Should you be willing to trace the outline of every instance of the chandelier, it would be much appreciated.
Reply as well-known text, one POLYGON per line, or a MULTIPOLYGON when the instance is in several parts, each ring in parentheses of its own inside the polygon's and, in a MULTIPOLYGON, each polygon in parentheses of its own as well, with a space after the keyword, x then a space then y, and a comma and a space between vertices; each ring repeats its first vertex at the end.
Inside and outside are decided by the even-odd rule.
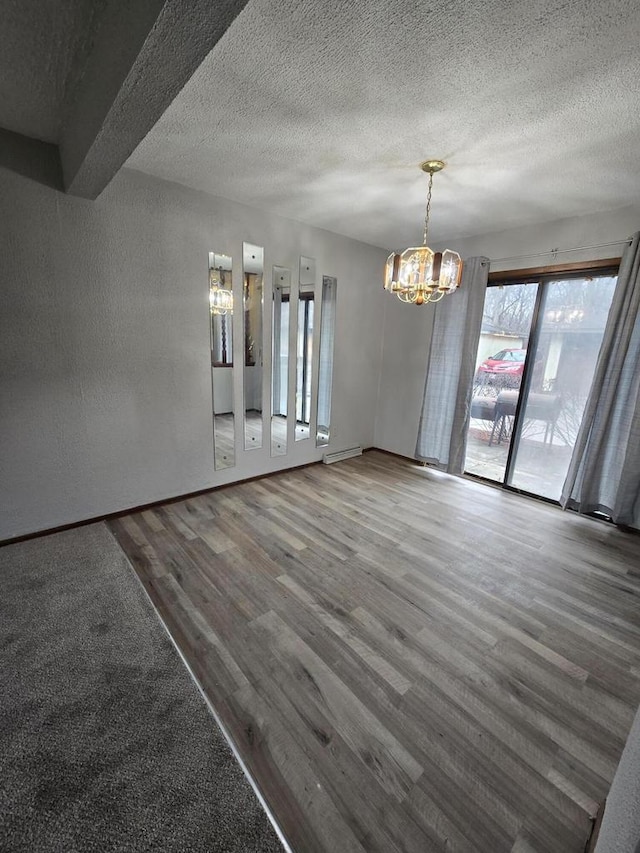
POLYGON ((211 313, 215 315, 224 315, 233 313, 233 295, 231 290, 225 288, 225 272, 221 265, 217 268, 211 268, 209 271, 209 278, 210 290, 209 294, 210 308, 211 313))
POLYGON ((391 253, 386 262, 384 278, 384 289, 396 294, 402 302, 420 305, 426 302, 438 302, 444 295, 453 293, 460 284, 462 269, 462 261, 459 254, 448 249, 441 253, 432 251, 427 245, 427 240, 431 203, 433 175, 444 168, 445 162, 438 160, 427 160, 419 167, 429 175, 429 179, 423 241, 423 246, 408 248, 401 254, 391 253))

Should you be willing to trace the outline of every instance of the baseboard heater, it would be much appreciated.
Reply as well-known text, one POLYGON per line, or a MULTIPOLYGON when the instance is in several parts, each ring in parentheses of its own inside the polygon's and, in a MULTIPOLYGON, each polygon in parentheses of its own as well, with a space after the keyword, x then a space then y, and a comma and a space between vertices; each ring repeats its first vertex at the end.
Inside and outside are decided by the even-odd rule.
POLYGON ((323 462, 326 464, 330 464, 350 458, 362 455, 362 448, 359 446, 348 449, 323 455, 323 462))

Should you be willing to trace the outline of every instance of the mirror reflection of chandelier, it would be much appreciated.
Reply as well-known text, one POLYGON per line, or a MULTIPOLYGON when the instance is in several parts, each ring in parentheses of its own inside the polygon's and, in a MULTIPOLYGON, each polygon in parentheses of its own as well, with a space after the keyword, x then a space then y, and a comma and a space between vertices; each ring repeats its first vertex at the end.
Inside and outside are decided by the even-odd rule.
POLYGON ((220 267, 210 269, 209 274, 210 291, 209 296, 211 313, 215 315, 224 315, 233 313, 233 295, 231 290, 225 288, 225 272, 221 265, 220 267))
POLYGON ((408 248, 400 254, 391 253, 386 262, 384 278, 384 289, 397 295, 400 300, 407 303, 420 305, 429 302, 438 302, 445 295, 455 292, 460 283, 462 271, 462 261, 459 254, 448 249, 441 253, 432 251, 427 245, 427 240, 431 203, 433 175, 444 168, 445 164, 442 160, 428 160, 421 164, 421 169, 429 174, 429 180, 423 240, 423 246, 408 248))

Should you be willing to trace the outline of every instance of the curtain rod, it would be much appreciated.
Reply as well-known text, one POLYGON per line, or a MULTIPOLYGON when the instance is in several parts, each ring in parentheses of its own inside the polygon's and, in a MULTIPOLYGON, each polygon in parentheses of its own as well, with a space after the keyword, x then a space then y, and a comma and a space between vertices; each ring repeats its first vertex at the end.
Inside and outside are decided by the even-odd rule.
POLYGON ((502 262, 519 260, 573 252, 578 251, 583 251, 602 248, 610 246, 615 246, 629 244, 633 241, 630 237, 626 239, 587 246, 578 247, 567 249, 552 249, 545 252, 540 252, 526 255, 506 257, 494 259, 490 259, 490 264, 502 262))

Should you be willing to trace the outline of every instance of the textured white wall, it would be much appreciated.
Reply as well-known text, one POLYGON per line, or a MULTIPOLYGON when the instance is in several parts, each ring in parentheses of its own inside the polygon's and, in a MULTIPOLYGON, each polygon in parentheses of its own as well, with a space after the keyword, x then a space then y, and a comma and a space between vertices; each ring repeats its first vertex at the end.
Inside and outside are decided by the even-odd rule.
POLYGON ((640 711, 635 718, 609 793, 597 843, 595 849, 596 853, 637 853, 640 848, 640 711))
POLYGON ((208 318, 207 252, 214 249, 240 258, 243 239, 265 247, 265 270, 277 263, 296 271, 300 254, 316 258, 319 274, 336 275, 338 284, 332 447, 371 446, 380 362, 384 295, 377 285, 385 253, 370 246, 136 173, 123 170, 96 203, 70 197, 0 169, 0 540, 322 458, 313 441, 294 442, 287 457, 270 458, 267 437, 262 450, 238 451, 236 468, 213 472, 211 390, 208 318))
POLYGON ((374 446, 402 455, 413 458, 415 454, 416 441, 424 388, 425 376, 433 323, 433 307, 402 304, 395 296, 384 294, 387 301, 384 320, 383 348, 374 439, 374 446))
MULTIPOLYGON (((414 457, 433 319, 433 306, 406 306, 394 297, 388 296, 385 311, 382 361, 374 441, 375 446, 409 457, 414 457)), ((495 259, 548 251, 553 248, 572 248, 625 239, 640 228, 640 207, 626 207, 606 213, 566 219, 463 239, 452 238, 446 241, 447 246, 460 252, 464 258, 480 255, 495 259)), ((623 246, 558 255, 556 263, 620 256, 623 246)), ((553 256, 492 263, 491 270, 524 269, 554 263, 553 256)))

